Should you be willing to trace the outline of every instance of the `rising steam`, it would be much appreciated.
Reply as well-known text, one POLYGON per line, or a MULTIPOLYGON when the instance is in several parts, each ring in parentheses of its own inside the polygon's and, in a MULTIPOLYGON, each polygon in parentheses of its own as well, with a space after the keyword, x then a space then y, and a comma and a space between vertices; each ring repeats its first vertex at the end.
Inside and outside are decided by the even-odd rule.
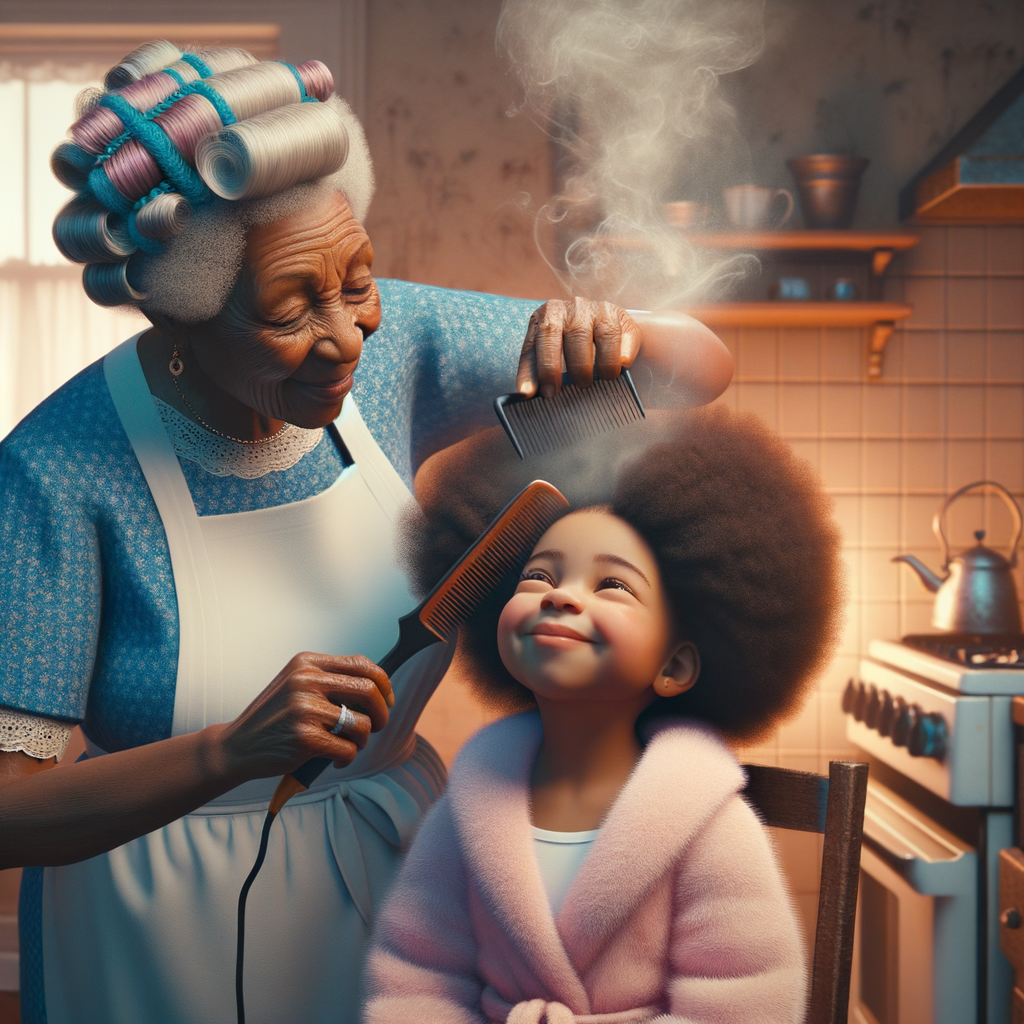
POLYGON ((671 199, 707 200, 721 188, 723 165, 739 141, 732 108, 718 88, 719 77, 749 65, 763 49, 762 0, 504 0, 497 32, 498 48, 509 60, 523 87, 523 107, 548 131, 555 143, 555 196, 537 215, 539 235, 552 234, 558 258, 553 266, 570 292, 649 308, 710 300, 750 267, 752 257, 721 258, 697 249, 665 221, 664 202, 671 199))

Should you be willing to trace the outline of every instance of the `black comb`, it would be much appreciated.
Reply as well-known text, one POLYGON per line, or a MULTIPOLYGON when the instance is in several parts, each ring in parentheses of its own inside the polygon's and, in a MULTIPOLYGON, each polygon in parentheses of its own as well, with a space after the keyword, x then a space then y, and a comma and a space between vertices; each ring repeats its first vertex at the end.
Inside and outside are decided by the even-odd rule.
POLYGON ((516 393, 499 396, 494 403, 495 412, 521 459, 545 453, 603 433, 611 431, 647 417, 628 370, 623 369, 617 378, 610 380, 596 379, 586 389, 570 383, 566 376, 559 394, 551 398, 544 398, 539 394, 528 398, 516 393))

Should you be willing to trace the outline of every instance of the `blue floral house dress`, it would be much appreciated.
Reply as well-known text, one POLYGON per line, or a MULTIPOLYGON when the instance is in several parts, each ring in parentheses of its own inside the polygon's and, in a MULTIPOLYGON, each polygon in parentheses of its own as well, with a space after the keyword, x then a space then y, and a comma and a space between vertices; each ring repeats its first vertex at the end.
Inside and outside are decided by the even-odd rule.
MULTIPOLYGON (((381 280, 384 320, 365 347, 352 394, 334 427, 323 431, 286 430, 288 452, 267 452, 271 467, 257 473, 231 463, 241 455, 149 395, 132 340, 73 379, 30 414, 0 446, 0 719, 10 735, 82 724, 93 757, 233 719, 302 648, 381 658, 397 637, 397 618, 416 604, 394 560, 391 525, 411 486, 418 437, 442 436, 446 421, 488 427, 492 397, 513 387, 517 356, 532 303, 381 280)), ((162 829, 101 856, 66 867, 25 870, 20 909, 23 1020, 35 1024, 217 1024, 234 1019, 235 906, 240 885, 253 862, 265 810, 277 779, 250 782, 162 829)), ((450 648, 437 643, 395 675, 396 705, 389 725, 346 770, 327 770, 310 791, 291 800, 275 824, 266 865, 250 897, 246 953, 247 1018, 254 1024, 354 1024, 360 1017, 362 946, 416 821, 444 787, 444 767, 428 744, 414 734, 415 721, 448 664, 450 648)))

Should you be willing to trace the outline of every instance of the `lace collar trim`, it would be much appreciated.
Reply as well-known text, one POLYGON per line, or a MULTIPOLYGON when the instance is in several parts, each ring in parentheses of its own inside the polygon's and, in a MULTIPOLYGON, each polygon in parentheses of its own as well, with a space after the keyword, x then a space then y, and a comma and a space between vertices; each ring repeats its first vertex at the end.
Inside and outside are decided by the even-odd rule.
POLYGON ((290 469, 319 444, 323 434, 323 428, 307 429, 289 424, 277 435, 265 444, 247 445, 217 436, 186 417, 171 406, 154 396, 154 401, 164 426, 177 456, 194 463, 213 475, 225 477, 234 476, 244 479, 257 479, 272 472, 290 469))

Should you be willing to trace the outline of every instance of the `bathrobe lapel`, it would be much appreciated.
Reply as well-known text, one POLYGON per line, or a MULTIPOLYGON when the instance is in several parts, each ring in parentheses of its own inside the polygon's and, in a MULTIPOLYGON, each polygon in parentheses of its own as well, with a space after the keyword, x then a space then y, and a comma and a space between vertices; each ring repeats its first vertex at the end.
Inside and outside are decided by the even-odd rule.
POLYGON ((718 808, 744 784, 743 773, 717 734, 685 719, 662 723, 607 817, 595 843, 567 895, 556 923, 541 879, 530 826, 529 777, 541 739, 540 717, 534 712, 505 719, 465 746, 452 773, 448 794, 469 876, 475 878, 494 924, 513 942, 530 971, 539 979, 550 1000, 562 1002, 578 1015, 591 1012, 581 976, 718 808))
POLYGON ((744 775, 733 755, 713 731, 681 718, 662 723, 645 748, 644 754, 603 822, 596 841, 565 897, 556 925, 577 972, 582 976, 617 932, 634 913, 657 883, 667 874, 689 844, 725 801, 744 786, 744 775))
POLYGON ((452 772, 448 792, 456 828, 469 876, 475 879, 495 926, 512 942, 550 1000, 562 1002, 578 1014, 590 1013, 586 992, 557 931, 534 852, 529 803, 529 778, 542 736, 538 713, 527 713, 501 720, 464 747, 452 772))

